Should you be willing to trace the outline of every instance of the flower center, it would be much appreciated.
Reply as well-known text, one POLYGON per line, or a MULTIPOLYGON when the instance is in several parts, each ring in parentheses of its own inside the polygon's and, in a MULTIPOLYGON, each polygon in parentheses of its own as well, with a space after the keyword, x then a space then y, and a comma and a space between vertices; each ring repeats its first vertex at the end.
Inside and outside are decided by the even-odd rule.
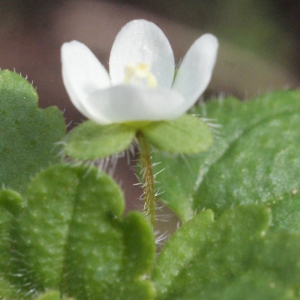
POLYGON ((152 72, 151 71, 151 65, 146 63, 139 63, 135 64, 131 63, 128 63, 124 71, 125 72, 124 83, 128 83, 133 84, 142 85, 150 87, 155 87, 157 86, 157 82, 156 78, 152 72))

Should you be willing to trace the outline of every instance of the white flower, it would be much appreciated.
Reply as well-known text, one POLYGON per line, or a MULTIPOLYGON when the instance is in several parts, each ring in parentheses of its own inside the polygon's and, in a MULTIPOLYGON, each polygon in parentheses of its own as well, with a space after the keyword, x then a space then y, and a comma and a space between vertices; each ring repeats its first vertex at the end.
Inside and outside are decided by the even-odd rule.
POLYGON ((205 34, 195 41, 185 56, 174 79, 175 68, 174 55, 168 40, 160 29, 153 23, 143 20, 134 20, 125 25, 118 34, 112 47, 109 63, 110 75, 90 50, 83 44, 77 41, 72 41, 62 45, 62 71, 64 84, 72 102, 79 111, 88 118, 102 124, 131 121, 154 121, 176 119, 190 109, 206 88, 210 80, 217 56, 218 42, 212 34, 205 34))

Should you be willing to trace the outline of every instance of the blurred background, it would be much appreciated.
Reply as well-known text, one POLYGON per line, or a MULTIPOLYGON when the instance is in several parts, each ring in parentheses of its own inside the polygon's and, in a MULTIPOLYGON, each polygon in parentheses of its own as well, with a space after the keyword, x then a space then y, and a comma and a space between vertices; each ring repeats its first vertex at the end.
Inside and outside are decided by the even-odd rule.
MULTIPOLYGON (((171 42, 177 62, 182 58, 194 40, 204 33, 209 32, 214 34, 220 39, 220 50, 216 67, 209 89, 204 95, 206 99, 221 95, 234 95, 242 100, 266 92, 288 87, 297 88, 300 82, 300 0, 294 0, 135 0, 113 0, 109 1, 75 0, 0 0, 0 68, 15 70, 32 81, 39 94, 41 107, 56 105, 64 112, 67 124, 71 123, 70 128, 84 119, 71 104, 63 86, 61 75, 60 48, 63 43, 75 39, 85 43, 98 57, 106 67, 111 47, 117 33, 128 21, 141 18, 154 22, 163 30, 171 42)), ((138 180, 124 159, 119 161, 115 174, 116 179, 121 182, 127 199, 127 210, 142 206, 138 200, 141 190, 132 186, 138 180)))

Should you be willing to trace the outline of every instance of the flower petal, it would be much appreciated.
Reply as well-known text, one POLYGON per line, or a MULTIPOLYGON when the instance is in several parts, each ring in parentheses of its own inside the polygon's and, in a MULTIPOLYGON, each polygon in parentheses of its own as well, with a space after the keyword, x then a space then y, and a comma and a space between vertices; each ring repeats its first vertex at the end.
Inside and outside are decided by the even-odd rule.
POLYGON ((184 104, 184 99, 181 95, 169 89, 161 88, 150 88, 125 84, 123 85, 119 85, 106 89, 95 92, 88 97, 86 108, 91 117, 91 119, 98 123, 103 124, 116 123, 130 121, 153 121, 175 119, 182 115, 183 112, 178 109, 184 104))
POLYGON ((72 102, 77 109, 89 119, 90 115, 85 108, 85 103, 88 94, 102 88, 108 88, 111 84, 108 73, 95 56, 85 45, 77 41, 72 41, 68 43, 64 43, 61 49, 62 69, 62 73, 64 84, 72 102))
POLYGON ((158 86, 169 88, 173 82, 175 63, 172 49, 168 40, 159 27, 152 23, 144 20, 134 20, 125 25, 118 34, 112 47, 109 64, 110 66, 110 76, 114 85, 124 83, 124 71, 128 63, 149 63, 151 66, 151 71, 155 76, 157 80, 158 86))
POLYGON ((205 34, 195 41, 185 56, 180 66, 173 84, 172 89, 183 95, 185 99, 184 110, 185 111, 192 107, 195 102, 204 91, 207 87, 211 78, 213 69, 216 61, 218 46, 218 42, 216 37, 210 34, 205 34))

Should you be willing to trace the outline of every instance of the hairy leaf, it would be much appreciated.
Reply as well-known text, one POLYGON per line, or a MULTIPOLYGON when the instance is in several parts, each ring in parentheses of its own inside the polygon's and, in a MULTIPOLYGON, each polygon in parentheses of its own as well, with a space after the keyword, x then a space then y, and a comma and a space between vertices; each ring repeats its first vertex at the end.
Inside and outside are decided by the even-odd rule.
POLYGON ((65 125, 63 116, 57 107, 50 107, 46 109, 40 109, 37 107, 38 97, 36 91, 30 83, 16 73, 5 70, 0 72, 0 172, 0 184, 6 188, 9 188, 24 194, 31 177, 33 176, 43 168, 58 162, 58 155, 59 148, 56 144, 65 136, 65 125))
POLYGON ((135 135, 135 128, 122 124, 101 125, 89 120, 74 128, 68 135, 65 144, 65 153, 72 158, 84 160, 94 160, 106 157, 118 153, 127 149, 130 145, 135 135))
POLYGON ((198 118, 190 115, 183 115, 183 116, 175 120, 170 121, 154 122, 149 125, 142 128, 142 131, 151 144, 159 150, 166 151, 171 153, 186 154, 193 154, 205 151, 210 147, 213 141, 212 132, 207 124, 198 118))
POLYGON ((226 211, 214 222, 207 218, 211 213, 206 211, 198 215, 182 226, 166 244, 157 262, 153 277, 157 291, 157 299, 200 299, 215 300, 220 299, 224 300, 241 299, 249 300, 260 299, 293 299, 297 296, 300 279, 300 236, 287 233, 266 233, 271 222, 270 210, 262 206, 247 205, 226 211))
POLYGON ((166 169, 156 178, 162 185, 164 192, 160 198, 167 205, 184 221, 189 219, 204 208, 212 208, 217 214, 234 205, 244 204, 265 203, 270 206, 288 196, 298 192, 300 185, 300 159, 299 155, 300 141, 300 132, 298 128, 300 121, 300 91, 281 91, 260 96, 245 103, 241 103, 234 99, 223 99, 212 101, 198 108, 194 112, 202 115, 212 123, 220 124, 213 146, 206 152, 191 156, 181 156, 173 157, 158 153, 154 155, 154 162, 162 162, 158 167, 166 169))
MULTIPOLYGON (((153 299, 154 293, 152 284, 143 277, 151 268, 154 260, 155 250, 154 238, 151 227, 143 216, 137 212, 131 212, 121 218, 124 207, 123 196, 117 184, 108 176, 94 168, 63 164, 53 166, 42 172, 31 181, 27 191, 27 206, 21 210, 17 218, 17 229, 15 249, 26 264, 19 264, 18 276, 13 282, 20 289, 24 300, 46 290, 58 290, 61 295, 79 300, 108 299, 132 299, 136 297, 142 299, 153 299)), ((51 293, 40 296, 51 299, 57 297, 51 293)))

